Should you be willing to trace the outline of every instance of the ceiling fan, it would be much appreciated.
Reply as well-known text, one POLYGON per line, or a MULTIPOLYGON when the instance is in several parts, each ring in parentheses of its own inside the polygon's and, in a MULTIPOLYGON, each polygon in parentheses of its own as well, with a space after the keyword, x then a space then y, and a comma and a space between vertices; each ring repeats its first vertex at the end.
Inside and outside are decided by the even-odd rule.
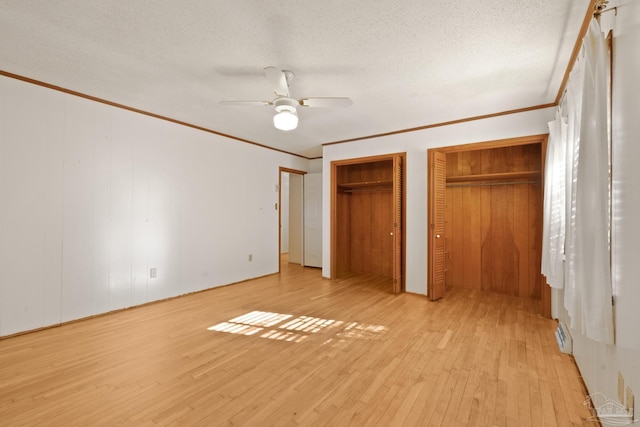
POLYGON ((274 91, 276 98, 270 101, 221 101, 220 104, 227 105, 245 105, 274 106, 276 111, 273 119, 275 128, 285 131, 291 130, 296 128, 298 123, 297 107, 346 107, 352 104, 351 99, 344 97, 316 97, 295 99, 291 97, 289 89, 295 75, 293 72, 286 70, 280 70, 275 67, 271 66, 264 68, 265 77, 274 85, 274 91))

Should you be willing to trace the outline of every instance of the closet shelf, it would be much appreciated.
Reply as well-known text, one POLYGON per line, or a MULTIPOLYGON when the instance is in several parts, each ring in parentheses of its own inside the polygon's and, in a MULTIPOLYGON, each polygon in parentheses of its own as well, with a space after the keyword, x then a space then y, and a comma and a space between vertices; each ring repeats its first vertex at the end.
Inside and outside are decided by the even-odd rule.
POLYGON ((344 189, 356 189, 379 188, 391 188, 393 183, 392 181, 364 181, 366 182, 361 182, 339 183, 338 186, 339 188, 344 189))
POLYGON ((480 181, 496 181, 503 180, 526 179, 539 179, 541 171, 516 171, 518 172, 495 173, 483 174, 467 175, 446 177, 446 182, 449 183, 473 182, 480 181))

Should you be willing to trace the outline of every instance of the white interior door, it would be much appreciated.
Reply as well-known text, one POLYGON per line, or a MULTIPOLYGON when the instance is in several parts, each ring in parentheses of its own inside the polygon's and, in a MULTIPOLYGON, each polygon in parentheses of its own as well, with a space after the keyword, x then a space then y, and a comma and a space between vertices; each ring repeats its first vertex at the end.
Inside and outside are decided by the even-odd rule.
POLYGON ((303 174, 291 173, 289 176, 289 239, 289 263, 303 264, 303 174))
POLYGON ((322 173, 309 173, 304 176, 304 265, 312 267, 322 267, 322 173))
POLYGON ((289 172, 281 172, 280 186, 279 191, 280 189, 280 254, 289 254, 289 194, 289 172))

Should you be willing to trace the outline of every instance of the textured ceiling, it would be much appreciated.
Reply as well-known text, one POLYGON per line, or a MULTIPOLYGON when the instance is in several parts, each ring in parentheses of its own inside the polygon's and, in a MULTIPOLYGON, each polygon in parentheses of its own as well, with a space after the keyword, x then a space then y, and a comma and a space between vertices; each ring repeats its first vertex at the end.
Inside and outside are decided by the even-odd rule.
POLYGON ((407 0, 298 1, 292 0, 183 0, 55 0, 0 0, 0 70, 32 79, 308 157, 321 156, 321 144, 554 102, 590 0, 407 0), (292 96, 348 96, 354 103, 348 108, 299 110, 300 123, 297 129, 286 133, 273 128, 271 107, 220 106, 222 100, 273 100, 273 89, 261 71, 266 65, 294 71, 296 76, 291 87, 292 96))

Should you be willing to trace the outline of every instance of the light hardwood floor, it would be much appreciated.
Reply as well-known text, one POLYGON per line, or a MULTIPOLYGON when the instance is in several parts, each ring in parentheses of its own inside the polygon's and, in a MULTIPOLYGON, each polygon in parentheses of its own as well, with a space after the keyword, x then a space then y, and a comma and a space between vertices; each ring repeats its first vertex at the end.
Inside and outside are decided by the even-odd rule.
POLYGON ((553 334, 555 322, 536 315, 531 300, 452 288, 442 301, 430 302, 423 296, 408 294, 392 295, 389 280, 376 277, 355 277, 338 281, 322 280, 319 270, 283 265, 282 273, 20 336, 0 340, 0 426, 26 425, 83 426, 106 425, 212 425, 451 426, 598 425, 585 420, 591 415, 583 403, 586 394, 572 357, 558 353, 553 334))

